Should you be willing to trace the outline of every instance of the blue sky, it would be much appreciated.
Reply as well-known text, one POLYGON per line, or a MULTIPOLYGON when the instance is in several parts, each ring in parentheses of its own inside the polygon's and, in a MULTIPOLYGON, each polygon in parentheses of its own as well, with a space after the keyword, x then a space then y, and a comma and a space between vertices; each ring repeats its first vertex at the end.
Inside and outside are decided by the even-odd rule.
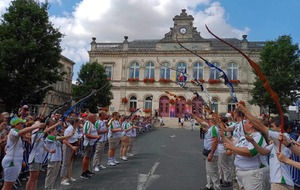
MULTIPOLYGON (((291 35, 294 43, 300 43, 300 0, 197 0, 49 0, 50 5, 49 14, 51 22, 65 35, 62 41, 62 46, 63 50, 62 54, 75 62, 74 75, 73 80, 76 80, 78 72, 82 64, 88 62, 88 51, 90 48, 91 37, 96 37, 98 42, 119 42, 123 41, 123 36, 129 36, 129 41, 136 39, 159 39, 163 38, 165 33, 169 32, 169 28, 173 26, 173 17, 180 14, 181 9, 187 9, 187 14, 191 15, 195 18, 194 23, 198 30, 204 38, 212 38, 205 29, 203 25, 207 24, 214 33, 221 37, 240 38, 243 34, 247 34, 250 41, 258 41, 275 40, 281 35, 291 35)), ((4 13, 11 0, 1 0, 0 5, 0 14, 4 13)))

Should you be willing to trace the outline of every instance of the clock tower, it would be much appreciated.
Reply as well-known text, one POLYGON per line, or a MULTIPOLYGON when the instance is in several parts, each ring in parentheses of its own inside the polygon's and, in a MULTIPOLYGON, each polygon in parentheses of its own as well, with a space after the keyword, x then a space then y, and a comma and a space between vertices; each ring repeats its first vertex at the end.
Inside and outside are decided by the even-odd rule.
POLYGON ((189 15, 186 13, 186 9, 182 9, 182 11, 180 15, 176 15, 173 19, 174 23, 174 27, 171 27, 169 32, 165 34, 165 38, 162 39, 165 40, 173 40, 177 38, 184 41, 193 41, 203 39, 200 35, 200 32, 198 32, 196 27, 193 26, 193 22, 194 20, 193 16, 189 15))

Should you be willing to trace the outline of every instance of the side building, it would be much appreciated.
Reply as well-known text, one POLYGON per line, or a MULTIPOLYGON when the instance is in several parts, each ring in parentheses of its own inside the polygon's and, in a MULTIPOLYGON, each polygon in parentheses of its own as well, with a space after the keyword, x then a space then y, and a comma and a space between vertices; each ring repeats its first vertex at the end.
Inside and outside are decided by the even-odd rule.
MULTIPOLYGON (((61 73, 64 72, 66 73, 63 78, 63 80, 52 85, 53 89, 48 92, 47 93, 44 99, 43 103, 47 103, 48 105, 46 111, 46 113, 48 113, 55 108, 63 104, 71 99, 72 80, 73 74, 73 68, 75 64, 75 62, 74 62, 68 58, 62 55, 60 57, 59 63, 61 64, 60 71, 61 73)), ((44 106, 42 105, 37 105, 36 108, 37 114, 40 114, 42 111, 44 106)), ((65 110, 66 108, 71 106, 72 102, 70 102, 61 110, 65 110)))
MULTIPOLYGON (((248 107, 250 106, 247 102, 251 99, 249 91, 253 87, 254 75, 251 67, 245 58, 233 49, 213 38, 207 39, 203 38, 193 25, 193 16, 187 14, 184 8, 181 13, 173 18, 174 24, 162 39, 150 40, 138 40, 128 41, 129 37, 125 36, 123 42, 115 43, 102 43, 96 42, 96 37, 92 37, 91 48, 89 52, 90 62, 97 62, 105 66, 107 74, 113 85, 112 89, 114 98, 110 107, 110 111, 118 111, 123 114, 128 114, 133 110, 140 107, 143 115, 148 115, 153 114, 156 109, 162 117, 178 117, 190 112, 198 114, 203 114, 202 104, 204 103, 196 98, 194 94, 189 91, 185 91, 176 84, 180 77, 180 72, 176 72, 172 68, 183 71, 187 73, 194 78, 202 82, 212 97, 212 103, 208 103, 214 111, 224 114, 235 109, 235 103, 230 95, 230 88, 223 83, 219 72, 215 69, 207 66, 204 61, 184 49, 177 43, 176 39, 187 48, 200 55, 226 72, 231 82, 233 83, 237 99, 245 101, 248 107), (177 99, 169 95, 166 91, 170 92, 180 97, 177 99)), ((259 53, 264 42, 249 42, 245 34, 242 40, 231 38, 223 39, 239 48, 255 61, 259 61, 259 53)), ((206 95, 202 93, 200 88, 188 80, 185 85, 194 90, 198 91, 205 101, 208 102, 206 95)), ((259 115, 259 107, 251 106, 250 110, 256 115, 259 115)))

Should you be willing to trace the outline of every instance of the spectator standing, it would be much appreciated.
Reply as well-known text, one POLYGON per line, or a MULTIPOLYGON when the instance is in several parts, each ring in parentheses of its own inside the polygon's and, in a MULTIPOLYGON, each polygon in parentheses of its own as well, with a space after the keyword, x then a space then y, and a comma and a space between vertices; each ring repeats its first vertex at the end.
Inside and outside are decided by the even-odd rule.
POLYGON ((122 129, 121 125, 119 121, 120 116, 118 112, 113 112, 112 114, 112 118, 109 123, 108 140, 109 144, 108 157, 108 165, 110 166, 114 166, 120 163, 116 160, 115 155, 116 149, 118 145, 120 142, 122 134, 122 129))
POLYGON ((98 132, 94 125, 96 121, 96 115, 94 114, 89 114, 87 117, 86 121, 83 128, 84 140, 83 144, 84 148, 84 154, 82 162, 82 173, 80 177, 84 179, 89 179, 94 173, 89 170, 90 160, 93 153, 93 147, 97 140, 101 138, 101 135, 98 135, 98 132))
POLYGON ((105 112, 100 112, 99 115, 99 119, 96 121, 95 126, 97 130, 99 135, 101 135, 101 137, 99 141, 97 143, 95 148, 95 152, 93 160, 93 168, 95 172, 99 172, 101 167, 101 169, 105 169, 106 167, 101 164, 103 157, 105 145, 107 141, 107 136, 108 130, 107 126, 108 126, 106 118, 107 118, 107 116, 105 112))

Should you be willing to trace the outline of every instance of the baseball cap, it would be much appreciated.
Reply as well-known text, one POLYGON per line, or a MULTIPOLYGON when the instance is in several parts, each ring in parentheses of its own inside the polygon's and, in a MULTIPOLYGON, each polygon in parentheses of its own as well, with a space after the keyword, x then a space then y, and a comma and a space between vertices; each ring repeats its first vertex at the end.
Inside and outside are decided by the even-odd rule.
POLYGON ((28 105, 23 105, 22 108, 24 109, 28 109, 29 108, 28 105))
POLYGON ((83 113, 82 112, 81 117, 87 117, 89 115, 87 113, 83 113))
POLYGON ((229 118, 227 117, 232 117, 231 113, 227 113, 226 112, 225 117, 229 118))
POLYGON ((25 118, 24 120, 18 117, 15 117, 10 120, 10 125, 12 126, 16 125, 20 123, 25 123, 26 122, 25 118))

